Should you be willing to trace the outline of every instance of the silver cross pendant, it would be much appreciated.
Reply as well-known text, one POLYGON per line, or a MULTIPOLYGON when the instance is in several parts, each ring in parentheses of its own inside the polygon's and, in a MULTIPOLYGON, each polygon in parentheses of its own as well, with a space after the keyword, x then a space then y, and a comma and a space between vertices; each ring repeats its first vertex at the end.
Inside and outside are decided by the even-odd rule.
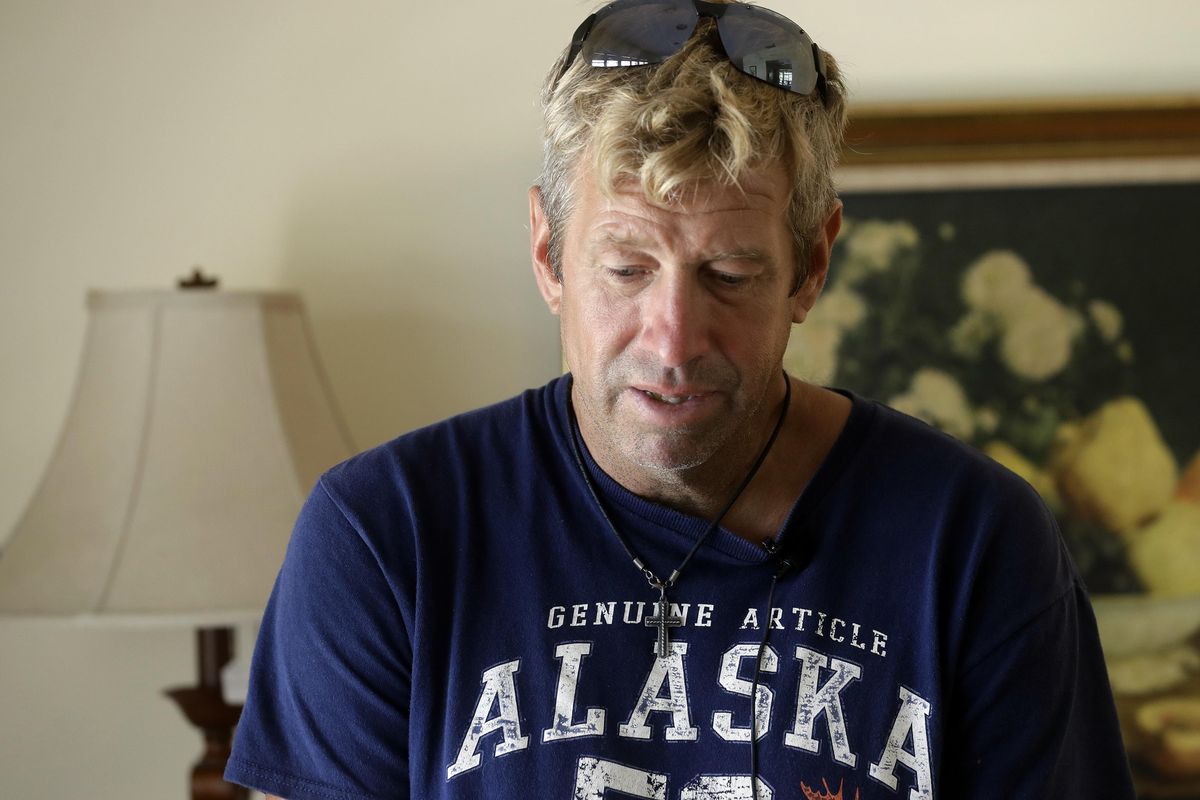
POLYGON ((657 615, 645 619, 644 624, 650 627, 657 627, 656 655, 660 658, 667 658, 670 652, 669 628, 683 626, 683 618, 670 614, 670 605, 667 599, 665 585, 659 584, 660 596, 657 615))

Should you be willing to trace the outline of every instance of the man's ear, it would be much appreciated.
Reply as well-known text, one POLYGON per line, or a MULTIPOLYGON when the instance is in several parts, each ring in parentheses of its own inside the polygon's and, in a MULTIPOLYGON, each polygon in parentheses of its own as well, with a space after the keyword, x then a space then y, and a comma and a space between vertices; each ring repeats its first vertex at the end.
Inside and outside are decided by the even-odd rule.
POLYGON ((803 323, 823 290, 828 275, 832 246, 840 230, 842 222, 842 202, 837 200, 832 211, 820 228, 810 246, 810 254, 807 277, 793 298, 793 323, 803 323))
POLYGON ((538 287, 551 313, 557 315, 560 309, 562 293, 562 284, 549 259, 550 228, 542 204, 540 186, 530 186, 529 193, 530 221, 530 243, 532 266, 538 287))

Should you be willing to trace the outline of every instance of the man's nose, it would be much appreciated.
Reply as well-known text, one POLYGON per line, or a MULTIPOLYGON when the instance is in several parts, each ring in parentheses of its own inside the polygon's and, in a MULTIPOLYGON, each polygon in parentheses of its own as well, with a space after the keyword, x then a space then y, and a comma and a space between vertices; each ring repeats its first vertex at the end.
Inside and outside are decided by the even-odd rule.
POLYGON ((650 287, 643 293, 641 338, 643 347, 656 357, 660 366, 667 368, 682 367, 703 353, 708 346, 710 320, 706 312, 702 287, 685 275, 665 273, 659 275, 650 287))

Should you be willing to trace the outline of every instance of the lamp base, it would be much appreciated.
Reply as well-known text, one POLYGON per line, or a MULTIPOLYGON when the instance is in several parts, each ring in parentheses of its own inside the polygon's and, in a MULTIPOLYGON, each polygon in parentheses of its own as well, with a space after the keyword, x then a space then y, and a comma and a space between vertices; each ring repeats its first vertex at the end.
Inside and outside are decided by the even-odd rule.
POLYGON ((230 705, 223 700, 220 684, 220 670, 232 657, 233 630, 229 627, 197 629, 199 686, 168 689, 165 693, 175 701, 189 721, 202 732, 205 744, 205 751, 191 772, 191 800, 248 800, 249 792, 244 788, 224 781, 223 775, 231 750, 233 730, 240 716, 242 705, 230 705))

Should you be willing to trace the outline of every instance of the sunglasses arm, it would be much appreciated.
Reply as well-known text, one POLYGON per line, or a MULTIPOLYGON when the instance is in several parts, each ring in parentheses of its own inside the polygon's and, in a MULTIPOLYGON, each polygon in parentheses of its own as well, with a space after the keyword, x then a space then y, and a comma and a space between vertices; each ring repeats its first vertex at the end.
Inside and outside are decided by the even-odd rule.
POLYGON ((579 26, 574 33, 569 50, 561 69, 555 81, 556 85, 561 79, 580 52, 596 21, 597 13, 592 13, 579 26))
POLYGON ((820 49, 815 42, 811 44, 817 78, 817 86, 823 105, 827 104, 827 84, 823 60, 820 49))

